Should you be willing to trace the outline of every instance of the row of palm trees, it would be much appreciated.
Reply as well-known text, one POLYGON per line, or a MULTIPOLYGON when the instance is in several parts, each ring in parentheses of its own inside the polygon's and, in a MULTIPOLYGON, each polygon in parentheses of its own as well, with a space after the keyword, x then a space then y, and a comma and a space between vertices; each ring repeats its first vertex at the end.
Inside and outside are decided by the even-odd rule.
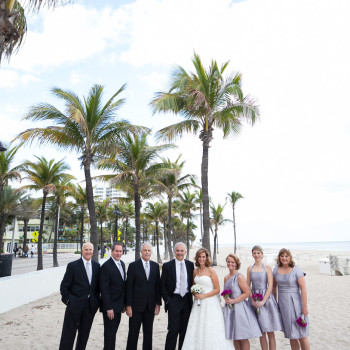
MULTIPOLYGON (((136 240, 136 258, 138 258, 141 235, 140 211, 142 198, 152 197, 152 193, 147 193, 151 187, 156 186, 164 189, 168 198, 168 214, 167 235, 168 241, 171 228, 171 205, 175 194, 178 190, 177 185, 189 186, 191 175, 186 179, 181 178, 179 170, 181 166, 180 162, 157 162, 160 153, 175 146, 170 143, 152 146, 146 141, 151 132, 148 128, 132 124, 118 117, 116 112, 125 101, 119 97, 125 88, 125 84, 109 98, 107 102, 102 102, 103 90, 102 85, 94 85, 87 96, 82 100, 72 91, 53 88, 52 93, 66 105, 64 111, 46 102, 31 107, 24 118, 33 121, 48 121, 53 124, 45 128, 31 128, 19 134, 15 140, 28 144, 35 142, 53 145, 58 148, 79 153, 82 166, 84 170, 89 217, 91 229, 91 240, 95 248, 93 259, 97 260, 98 231, 92 183, 91 165, 113 172, 100 177, 126 189, 134 197, 136 240)), ((198 134, 202 144, 201 187, 203 226, 203 246, 210 251, 210 207, 208 173, 209 150, 214 128, 223 130, 223 136, 227 137, 239 131, 244 119, 254 124, 259 112, 254 99, 244 95, 241 88, 242 80, 239 73, 227 77, 223 77, 229 61, 219 67, 216 61, 212 61, 208 69, 204 68, 199 56, 194 53, 193 64, 196 72, 188 72, 179 65, 173 73, 169 91, 157 93, 151 103, 154 113, 172 112, 183 117, 183 121, 159 130, 156 134, 158 141, 172 142, 186 133, 198 134)))

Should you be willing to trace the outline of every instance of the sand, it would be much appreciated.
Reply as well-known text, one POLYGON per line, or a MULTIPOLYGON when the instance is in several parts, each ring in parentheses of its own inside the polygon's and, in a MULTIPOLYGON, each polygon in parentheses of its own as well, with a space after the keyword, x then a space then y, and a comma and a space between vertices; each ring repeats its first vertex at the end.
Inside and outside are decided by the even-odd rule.
MULTIPOLYGON (((311 349, 322 350, 345 350, 350 349, 350 325, 349 308, 346 294, 349 290, 350 284, 350 276, 332 276, 319 273, 319 267, 318 258, 326 257, 326 253, 318 251, 293 251, 298 265, 306 274, 310 328, 310 339, 311 349)), ((0 349, 58 349, 65 309, 65 305, 61 302, 59 292, 49 296, 0 315, 0 349)), ((164 349, 165 339, 167 331, 167 315, 162 307, 160 315, 156 317, 154 322, 153 349, 164 349)), ((87 349, 103 349, 103 322, 102 315, 98 312, 95 317, 88 344, 87 349)), ((123 313, 117 336, 116 348, 125 349, 128 330, 128 317, 123 313)), ((225 258, 232 248, 221 248, 218 257, 218 265, 216 269, 222 289, 223 278, 227 271, 225 264, 225 258)), ((238 255, 242 261, 241 271, 245 276, 248 265, 252 263, 249 250, 245 248, 238 251, 238 255)), ((283 333, 276 331, 277 349, 290 349, 288 340, 284 338, 283 333)), ((258 339, 251 339, 251 349, 260 349, 258 339)), ((138 349, 142 349, 142 333, 140 333, 138 349)), ((190 258, 193 259, 195 249, 192 249, 190 258)), ((350 255, 350 253, 338 252, 342 255, 350 255)), ((269 253, 276 253, 274 250, 269 253)))

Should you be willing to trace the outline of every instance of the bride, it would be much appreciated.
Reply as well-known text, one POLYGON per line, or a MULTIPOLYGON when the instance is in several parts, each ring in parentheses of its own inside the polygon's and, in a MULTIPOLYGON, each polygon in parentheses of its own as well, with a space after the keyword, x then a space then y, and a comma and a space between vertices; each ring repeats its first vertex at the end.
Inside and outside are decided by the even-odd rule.
POLYGON ((203 288, 205 292, 194 294, 195 300, 193 304, 192 309, 187 328, 185 339, 181 350, 207 350, 217 349, 230 350, 234 349, 232 342, 225 337, 225 328, 222 308, 220 303, 220 299, 218 295, 220 291, 218 277, 214 269, 210 267, 211 262, 208 250, 204 248, 200 248, 196 253, 195 262, 196 269, 194 270, 193 277, 194 284, 200 284, 203 288))

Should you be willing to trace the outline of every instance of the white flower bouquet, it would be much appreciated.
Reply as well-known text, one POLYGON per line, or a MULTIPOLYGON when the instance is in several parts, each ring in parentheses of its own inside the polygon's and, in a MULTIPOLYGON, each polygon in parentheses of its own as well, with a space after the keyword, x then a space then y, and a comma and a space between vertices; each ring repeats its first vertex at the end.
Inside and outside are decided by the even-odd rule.
MULTIPOLYGON (((199 284, 196 284, 191 287, 191 291, 193 294, 202 293, 204 292, 204 290, 203 286, 199 284)), ((197 305, 200 306, 200 300, 197 300, 197 305)))

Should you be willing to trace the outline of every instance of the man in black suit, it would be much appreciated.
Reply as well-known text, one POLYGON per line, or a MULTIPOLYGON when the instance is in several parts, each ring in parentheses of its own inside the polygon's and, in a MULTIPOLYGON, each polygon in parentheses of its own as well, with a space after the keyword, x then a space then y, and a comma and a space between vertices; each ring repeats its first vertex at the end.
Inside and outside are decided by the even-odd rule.
POLYGON ((67 305, 65 313, 59 350, 72 350, 77 330, 78 334, 76 344, 76 350, 81 350, 85 349, 88 340, 91 327, 95 314, 98 309, 100 301, 99 286, 99 275, 100 267, 99 263, 91 260, 93 253, 93 246, 89 241, 82 246, 82 258, 68 264, 65 274, 61 283, 60 289, 62 297, 62 302, 67 305))
POLYGON ((178 348, 181 349, 185 336, 192 305, 192 296, 190 289, 192 285, 194 265, 192 262, 184 259, 187 253, 185 244, 179 242, 174 246, 175 259, 163 264, 161 280, 161 294, 165 304, 165 311, 168 311, 168 333, 166 339, 165 350, 175 350, 178 336, 179 334, 179 344, 178 348))
POLYGON ((150 261, 152 250, 152 246, 148 243, 144 243, 141 248, 141 259, 134 262, 129 265, 128 272, 126 292, 126 312, 129 317, 129 331, 127 343, 127 350, 136 350, 141 324, 143 328, 143 350, 152 350, 152 337, 154 316, 159 314, 161 302, 160 287, 160 273, 159 266, 156 262, 150 261))
POLYGON ((125 265, 121 258, 123 254, 123 245, 120 243, 114 243, 111 252, 111 258, 104 263, 101 267, 100 276, 101 300, 101 311, 103 312, 104 330, 104 350, 115 350, 116 335, 121 319, 121 313, 125 311, 125 282, 126 276, 125 269, 125 265))

